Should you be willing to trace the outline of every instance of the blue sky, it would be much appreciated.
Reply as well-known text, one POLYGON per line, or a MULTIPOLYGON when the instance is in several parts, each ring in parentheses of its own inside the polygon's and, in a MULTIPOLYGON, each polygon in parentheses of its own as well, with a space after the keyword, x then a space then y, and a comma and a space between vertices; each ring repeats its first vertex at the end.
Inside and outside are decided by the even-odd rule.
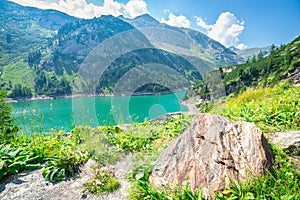
POLYGON ((48 8, 56 9, 78 17, 89 18, 102 15, 111 14, 115 16, 122 15, 132 18, 144 13, 148 13, 161 22, 176 26, 187 27, 199 30, 228 47, 233 46, 240 48, 253 47, 261 47, 273 44, 277 45, 289 43, 300 34, 300 0, 111 0, 110 0, 10 0, 18 3, 45 9, 48 8))

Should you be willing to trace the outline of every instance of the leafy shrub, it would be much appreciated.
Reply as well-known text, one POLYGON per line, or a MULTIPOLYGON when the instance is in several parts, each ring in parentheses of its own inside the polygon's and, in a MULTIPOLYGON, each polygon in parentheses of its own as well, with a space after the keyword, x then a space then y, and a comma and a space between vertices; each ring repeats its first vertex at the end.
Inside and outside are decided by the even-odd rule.
POLYGON ((115 177, 114 173, 112 170, 108 170, 102 171, 98 171, 92 181, 83 184, 83 185, 85 188, 83 192, 89 192, 93 194, 109 193, 114 191, 120 188, 120 186, 121 186, 119 182, 115 177))
POLYGON ((180 186, 176 187, 173 189, 158 189, 154 188, 149 184, 148 180, 151 173, 151 171, 145 171, 144 175, 142 176, 137 176, 133 174, 132 173, 130 179, 131 183, 131 187, 129 191, 129 198, 133 200, 147 199, 164 200, 198 200, 205 199, 205 198, 201 190, 198 190, 194 192, 189 189, 188 186, 180 186))
POLYGON ((148 129, 149 125, 148 123, 143 123, 145 124, 135 124, 131 126, 128 130, 124 131, 119 131, 112 139, 113 143, 125 151, 132 152, 136 152, 148 149, 150 149, 152 141, 153 141, 158 138, 158 133, 152 129, 148 129))
POLYGON ((36 155, 30 148, 22 147, 16 147, 12 145, 8 144, 9 145, 0 144, 0 179, 1 179, 6 176, 18 173, 24 170, 26 170, 40 168, 41 166, 38 161, 39 161, 39 156, 36 155))
POLYGON ((46 158, 47 162, 45 166, 43 167, 42 172, 46 180, 53 182, 62 180, 69 177, 74 178, 75 178, 75 173, 79 172, 80 168, 78 167, 87 161, 89 157, 89 153, 88 151, 80 150, 76 143, 75 144, 73 140, 68 141, 66 138, 62 140, 64 141, 60 141, 60 147, 54 156, 46 158))

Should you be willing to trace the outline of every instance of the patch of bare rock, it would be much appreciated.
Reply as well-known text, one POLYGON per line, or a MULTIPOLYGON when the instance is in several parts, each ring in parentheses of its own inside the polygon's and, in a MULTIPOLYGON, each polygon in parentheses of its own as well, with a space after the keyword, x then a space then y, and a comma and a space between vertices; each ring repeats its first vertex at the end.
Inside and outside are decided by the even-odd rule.
POLYGON ((282 132, 272 133, 268 134, 268 138, 270 142, 280 147, 284 150, 290 155, 289 158, 292 163, 293 163, 293 167, 297 169, 300 173, 300 131, 291 131, 287 132, 282 132))
POLYGON ((99 196, 93 195, 89 193, 83 193, 83 183, 90 181, 94 174, 94 169, 95 161, 90 160, 81 168, 81 172, 76 179, 72 179, 55 183, 56 184, 49 183, 45 181, 40 169, 21 173, 9 178, 0 185, 0 199, 3 200, 79 200, 83 199, 90 200, 125 200, 127 195, 127 191, 129 184, 126 180, 124 176, 130 171, 131 165, 131 155, 128 155, 125 159, 119 162, 113 166, 117 177, 121 184, 121 188, 113 193, 105 194, 99 196))
POLYGON ((279 146, 283 149, 285 150, 292 151, 296 149, 300 149, 300 131, 291 131, 287 132, 283 132, 271 133, 268 135, 271 142, 279 146))
POLYGON ((158 188, 174 186, 178 184, 189 185, 190 189, 195 190, 202 188, 203 192, 206 196, 211 196, 213 191, 221 190, 227 187, 231 180, 243 180, 254 174, 261 175, 263 172, 271 167, 274 156, 271 151, 270 147, 261 130, 251 123, 243 122, 232 122, 220 116, 211 114, 200 114, 194 118, 191 124, 181 136, 171 143, 169 147, 163 151, 156 162, 154 170, 149 179, 150 184, 158 188))

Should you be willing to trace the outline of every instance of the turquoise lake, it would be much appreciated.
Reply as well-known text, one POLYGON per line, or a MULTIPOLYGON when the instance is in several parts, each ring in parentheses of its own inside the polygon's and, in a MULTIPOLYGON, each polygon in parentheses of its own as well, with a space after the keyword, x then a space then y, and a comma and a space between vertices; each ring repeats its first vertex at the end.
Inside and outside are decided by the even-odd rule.
POLYGON ((87 97, 63 98, 48 100, 36 100, 19 102, 11 104, 13 108, 13 115, 16 119, 17 125, 21 126, 25 132, 29 133, 33 131, 36 132, 46 133, 60 130, 69 131, 76 126, 86 125, 92 127, 106 125, 126 124, 134 122, 141 122, 153 119, 167 113, 185 111, 188 109, 181 105, 180 101, 185 95, 186 91, 182 91, 176 93, 161 95, 126 96, 104 97, 87 97))

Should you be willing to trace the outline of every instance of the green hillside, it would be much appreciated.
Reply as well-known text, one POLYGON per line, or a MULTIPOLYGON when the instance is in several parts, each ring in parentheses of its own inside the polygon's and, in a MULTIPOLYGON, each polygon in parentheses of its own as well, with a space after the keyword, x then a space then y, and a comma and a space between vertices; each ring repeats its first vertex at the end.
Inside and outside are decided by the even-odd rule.
POLYGON ((25 59, 28 54, 36 49, 40 49, 46 46, 49 38, 52 37, 55 33, 61 26, 67 22, 71 22, 77 19, 60 12, 51 10, 43 10, 35 8, 21 6, 15 3, 6 0, 2 0, 0 3, 0 25, 1 29, 0 34, 0 68, 5 65, 13 63, 13 62, 25 59))
POLYGON ((292 84, 296 84, 300 82, 299 72, 300 70, 300 37, 297 37, 295 40, 288 44, 277 47, 279 48, 272 47, 269 55, 265 57, 258 55, 249 60, 247 63, 243 64, 220 68, 216 68, 212 71, 211 71, 207 77, 212 77, 213 74, 221 77, 217 83, 215 81, 212 86, 212 78, 208 78, 201 82, 188 92, 190 97, 200 95, 201 98, 210 99, 210 94, 213 88, 223 88, 224 92, 228 95, 232 93, 237 94, 249 87, 274 85, 285 79, 292 84))
POLYGON ((36 93, 34 80, 37 78, 37 68, 40 62, 47 53, 47 46, 51 40, 56 34, 58 29, 67 22, 71 22, 77 20, 77 18, 72 17, 60 12, 52 10, 43 10, 35 8, 21 6, 15 3, 4 0, 0 2, 0 25, 1 29, 0 34, 0 87, 8 92, 9 96, 30 96, 36 93), (20 95, 21 90, 27 90, 28 92, 20 95))

